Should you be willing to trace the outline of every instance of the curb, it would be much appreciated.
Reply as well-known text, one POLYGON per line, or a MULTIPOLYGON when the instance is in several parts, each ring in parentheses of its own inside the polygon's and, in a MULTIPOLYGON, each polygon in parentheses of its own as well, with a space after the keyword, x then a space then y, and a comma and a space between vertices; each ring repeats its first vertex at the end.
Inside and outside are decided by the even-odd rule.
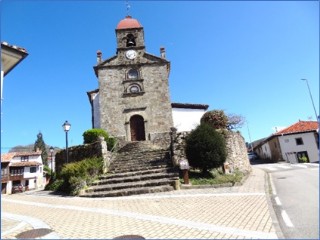
POLYGON ((217 184, 207 185, 192 185, 182 184, 180 185, 180 189, 184 190, 191 189, 198 189, 215 188, 233 187, 236 186, 242 186, 247 179, 248 179, 250 175, 251 177, 252 171, 251 171, 244 175, 240 182, 230 183, 217 184))
POLYGON ((270 214, 276 233, 279 239, 285 239, 285 237, 281 229, 275 210, 273 206, 272 199, 272 193, 269 193, 269 189, 272 189, 271 182, 270 184, 270 179, 271 177, 269 173, 266 173, 264 170, 265 185, 265 189, 266 197, 270 214))
MULTIPOLYGON (((32 217, 22 216, 24 215, 13 214, 5 212, 2 212, 1 215, 1 219, 9 219, 21 222, 22 223, 31 225, 31 227, 35 230, 44 228, 45 229, 50 229, 50 228, 47 224, 40 220, 32 217)), ((52 232, 41 237, 37 237, 40 239, 60 239, 60 238, 57 233, 56 234, 53 230, 52 232)), ((1 238, 5 237, 6 234, 12 233, 10 229, 6 233, 2 233, 1 236, 1 238)))

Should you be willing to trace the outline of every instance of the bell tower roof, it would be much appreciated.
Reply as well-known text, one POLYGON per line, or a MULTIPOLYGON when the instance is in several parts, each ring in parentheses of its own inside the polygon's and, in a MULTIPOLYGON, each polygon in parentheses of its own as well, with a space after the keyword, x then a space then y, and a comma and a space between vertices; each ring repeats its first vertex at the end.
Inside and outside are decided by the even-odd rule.
POLYGON ((128 15, 128 16, 125 17, 125 19, 121 20, 118 24, 116 29, 118 30, 121 29, 127 29, 136 28, 140 28, 143 26, 138 22, 139 21, 135 19, 128 15))

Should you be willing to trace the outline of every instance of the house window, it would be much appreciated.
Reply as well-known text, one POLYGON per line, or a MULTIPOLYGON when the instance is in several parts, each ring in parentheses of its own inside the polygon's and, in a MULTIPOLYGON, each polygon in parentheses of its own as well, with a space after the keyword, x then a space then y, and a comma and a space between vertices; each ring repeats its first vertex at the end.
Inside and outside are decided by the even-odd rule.
POLYGON ((30 173, 35 173, 36 171, 36 167, 30 167, 30 173))
POLYGON ((23 175, 24 171, 24 168, 14 168, 10 169, 10 175, 23 175))
POLYGON ((294 139, 296 140, 296 145, 303 145, 304 144, 302 138, 298 138, 294 139))
POLYGON ((285 139, 285 141, 284 139, 285 143, 289 143, 289 139, 285 139))
POLYGON ((25 162, 29 161, 29 156, 21 156, 21 162, 25 162))

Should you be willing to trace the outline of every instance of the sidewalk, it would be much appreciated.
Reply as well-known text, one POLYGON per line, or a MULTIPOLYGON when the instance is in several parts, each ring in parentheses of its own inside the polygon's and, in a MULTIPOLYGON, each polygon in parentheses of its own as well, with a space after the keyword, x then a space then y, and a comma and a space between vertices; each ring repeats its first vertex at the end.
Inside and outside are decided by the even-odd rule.
POLYGON ((19 194, 2 197, 2 209, 4 213, 20 216, 20 222, 15 219, 10 218, 6 215, 2 216, 2 239, 14 238, 19 233, 32 229, 39 229, 31 219, 44 223, 41 228, 51 229, 50 237, 41 236, 44 238, 90 238, 111 239, 125 235, 141 236, 147 239, 171 239, 175 238, 204 239, 274 239, 278 238, 274 223, 272 206, 268 204, 269 198, 265 191, 266 187, 266 175, 264 171, 253 167, 252 173, 242 186, 220 188, 194 189, 134 196, 114 198, 104 198, 90 199, 74 197, 61 197, 46 195, 42 192, 37 195, 36 191, 33 195, 19 194))

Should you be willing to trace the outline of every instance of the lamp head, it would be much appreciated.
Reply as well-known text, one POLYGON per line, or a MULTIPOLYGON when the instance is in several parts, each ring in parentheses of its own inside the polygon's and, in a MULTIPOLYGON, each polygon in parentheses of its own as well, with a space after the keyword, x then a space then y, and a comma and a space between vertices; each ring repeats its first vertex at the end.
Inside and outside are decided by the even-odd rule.
POLYGON ((68 132, 70 130, 71 126, 70 122, 69 124, 68 121, 65 121, 65 122, 62 126, 65 132, 68 132))

